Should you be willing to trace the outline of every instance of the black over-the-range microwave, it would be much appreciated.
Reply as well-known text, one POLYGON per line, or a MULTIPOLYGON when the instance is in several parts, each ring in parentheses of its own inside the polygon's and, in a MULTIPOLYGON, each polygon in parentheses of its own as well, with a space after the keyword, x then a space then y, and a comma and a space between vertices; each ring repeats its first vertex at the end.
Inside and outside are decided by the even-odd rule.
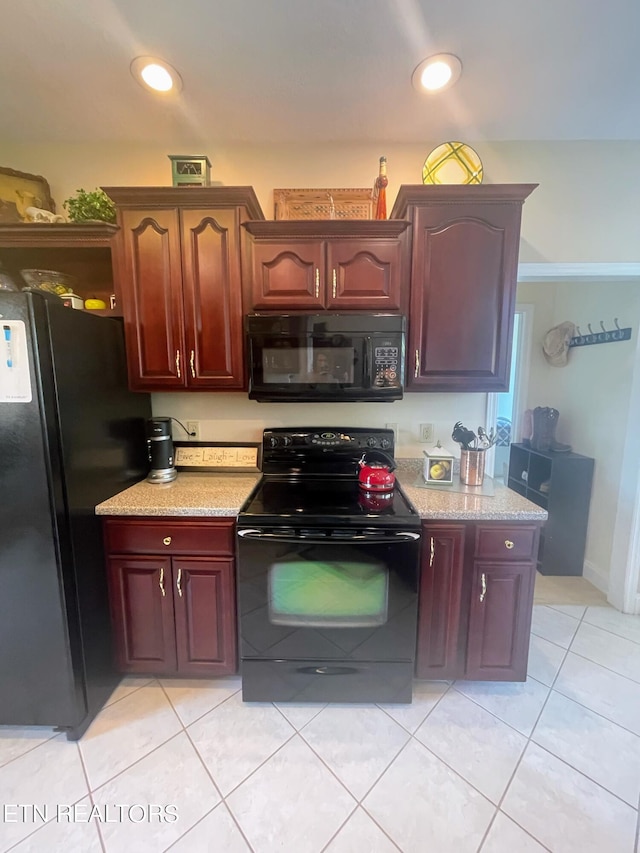
POLYGON ((382 402, 402 399, 405 361, 405 316, 391 314, 354 312, 350 313, 330 313, 250 314, 245 317, 250 378, 249 399, 265 402, 382 402))

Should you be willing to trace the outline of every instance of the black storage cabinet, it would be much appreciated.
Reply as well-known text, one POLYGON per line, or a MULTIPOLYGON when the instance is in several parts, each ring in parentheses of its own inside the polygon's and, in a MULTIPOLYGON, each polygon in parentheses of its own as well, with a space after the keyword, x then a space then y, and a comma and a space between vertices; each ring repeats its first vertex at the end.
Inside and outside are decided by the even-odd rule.
POLYGON ((508 486, 548 512, 548 520, 542 528, 537 567, 541 574, 582 576, 593 477, 594 459, 579 454, 538 451, 521 444, 511 444, 508 486))

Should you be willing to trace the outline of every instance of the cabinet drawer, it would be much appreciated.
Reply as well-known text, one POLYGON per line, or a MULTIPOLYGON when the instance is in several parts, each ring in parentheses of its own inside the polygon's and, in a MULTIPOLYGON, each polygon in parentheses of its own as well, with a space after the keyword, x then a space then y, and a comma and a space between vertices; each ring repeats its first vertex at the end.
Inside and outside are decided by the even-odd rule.
POLYGON ((475 556, 482 559, 501 560, 530 560, 534 558, 537 547, 538 529, 536 525, 507 525, 503 526, 477 526, 476 530, 475 551, 475 556))
POLYGON ((209 555, 221 554, 234 555, 234 525, 233 521, 215 522, 180 522, 172 520, 163 521, 159 520, 149 521, 143 520, 117 521, 107 520, 105 524, 105 532, 106 546, 109 553, 171 554, 190 555, 204 554, 209 555))

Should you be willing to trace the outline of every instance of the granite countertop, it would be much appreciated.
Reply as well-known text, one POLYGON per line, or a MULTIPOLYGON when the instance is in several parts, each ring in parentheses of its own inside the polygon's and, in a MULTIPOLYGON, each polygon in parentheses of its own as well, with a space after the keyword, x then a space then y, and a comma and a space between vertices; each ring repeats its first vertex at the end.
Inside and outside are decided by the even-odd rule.
POLYGON ((422 519, 437 520, 466 520, 545 521, 548 516, 547 511, 539 507, 499 482, 493 482, 494 496, 473 495, 452 491, 446 491, 445 488, 433 489, 420 488, 409 484, 415 482, 415 478, 410 480, 402 475, 399 479, 404 492, 412 503, 422 519))
POLYGON ((259 479, 261 474, 236 474, 180 472, 176 480, 167 484, 159 484, 142 481, 98 505, 95 510, 97 515, 120 516, 237 516, 239 509, 259 479))
MULTIPOLYGON (((260 474, 193 473, 181 472, 173 483, 159 485, 142 481, 98 505, 95 510, 97 515, 108 516, 191 516, 195 517, 222 516, 232 517, 237 515, 240 508, 259 479, 260 474)), ((494 482, 494 496, 471 495, 442 489, 427 489, 413 486, 421 469, 404 460, 398 460, 398 481, 422 519, 470 520, 545 521, 547 512, 498 482, 494 482)))

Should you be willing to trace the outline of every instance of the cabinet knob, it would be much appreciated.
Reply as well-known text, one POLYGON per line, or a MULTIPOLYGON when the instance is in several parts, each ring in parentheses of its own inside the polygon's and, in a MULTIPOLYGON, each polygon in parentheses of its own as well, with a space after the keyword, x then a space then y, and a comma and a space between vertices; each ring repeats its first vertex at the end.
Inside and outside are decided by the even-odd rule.
POLYGON ((170 545, 172 541, 172 537, 170 536, 163 538, 163 543, 165 546, 169 546, 170 545))
POLYGON ((510 540, 506 539, 504 543, 506 548, 509 550, 513 549, 514 547, 514 542, 510 540))
POLYGON ((525 469, 523 472, 522 470, 521 479, 525 482, 529 481, 528 480, 528 473, 525 469))

